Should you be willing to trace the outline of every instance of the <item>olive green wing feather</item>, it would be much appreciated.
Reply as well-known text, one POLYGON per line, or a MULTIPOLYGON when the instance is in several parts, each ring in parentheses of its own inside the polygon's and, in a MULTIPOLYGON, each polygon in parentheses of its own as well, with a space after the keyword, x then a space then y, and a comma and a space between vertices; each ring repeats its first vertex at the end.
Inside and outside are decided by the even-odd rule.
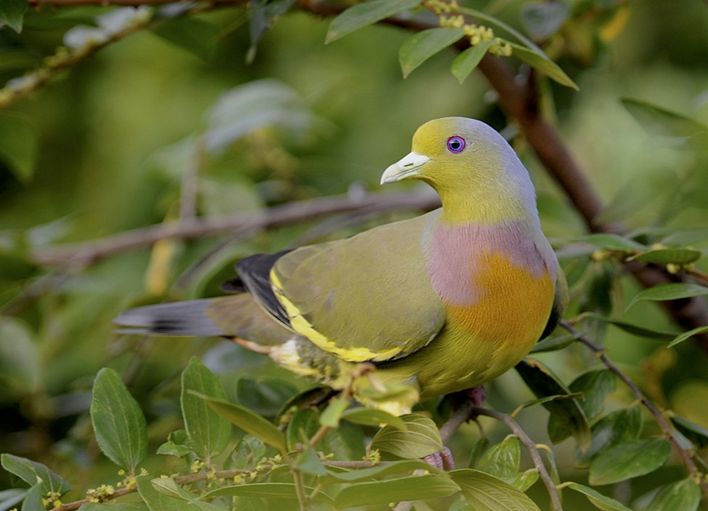
POLYGON ((351 362, 392 360, 414 352, 429 343, 441 329, 447 318, 442 303, 432 287, 425 267, 424 238, 433 217, 430 214, 378 227, 347 239, 299 248, 280 257, 270 270, 270 281, 277 298, 287 313, 291 328, 321 348, 351 362))

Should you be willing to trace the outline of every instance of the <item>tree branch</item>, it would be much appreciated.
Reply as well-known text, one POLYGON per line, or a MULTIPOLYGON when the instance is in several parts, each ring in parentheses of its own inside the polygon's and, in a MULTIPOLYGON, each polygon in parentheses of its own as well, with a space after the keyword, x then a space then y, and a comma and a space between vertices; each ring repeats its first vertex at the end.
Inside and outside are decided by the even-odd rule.
POLYGON ((358 212, 363 211, 380 213, 401 210, 430 210, 439 206, 439 199, 432 193, 424 193, 414 194, 400 192, 383 194, 369 194, 362 197, 332 196, 289 203, 269 208, 266 212, 209 219, 196 219, 179 223, 159 224, 143 228, 127 231, 105 238, 84 242, 63 245, 35 251, 32 255, 32 259, 35 263, 46 266, 63 265, 75 265, 82 266, 94 263, 114 254, 150 245, 161 239, 192 239, 228 232, 243 234, 309 220, 336 213, 358 212))
POLYGON ((671 444, 674 450, 685 466, 692 480, 700 486, 705 498, 708 499, 708 483, 697 467, 690 452, 682 446, 675 429, 668 419, 650 399, 646 397, 636 384, 609 359, 602 348, 594 343, 591 339, 579 332, 567 321, 561 321, 559 325, 572 334, 583 344, 598 356, 603 365, 618 377, 630 390, 635 397, 649 412, 654 418, 657 424, 671 444))
POLYGON ((563 511, 560 495, 552 479, 545 466, 535 443, 526 433, 520 425, 512 416, 487 408, 472 406, 470 411, 474 414, 491 417, 502 422, 517 436, 528 452, 534 465, 538 471, 541 479, 546 488, 550 498, 551 508, 555 511, 563 511))

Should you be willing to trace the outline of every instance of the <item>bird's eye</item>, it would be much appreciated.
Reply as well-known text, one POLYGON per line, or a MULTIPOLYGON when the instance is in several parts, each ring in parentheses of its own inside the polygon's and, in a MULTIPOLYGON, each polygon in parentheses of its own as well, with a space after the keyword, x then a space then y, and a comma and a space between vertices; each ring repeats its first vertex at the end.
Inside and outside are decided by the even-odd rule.
POLYGON ((456 135, 451 137, 447 141, 447 149, 452 153, 456 154, 461 152, 465 149, 466 145, 465 139, 456 135))

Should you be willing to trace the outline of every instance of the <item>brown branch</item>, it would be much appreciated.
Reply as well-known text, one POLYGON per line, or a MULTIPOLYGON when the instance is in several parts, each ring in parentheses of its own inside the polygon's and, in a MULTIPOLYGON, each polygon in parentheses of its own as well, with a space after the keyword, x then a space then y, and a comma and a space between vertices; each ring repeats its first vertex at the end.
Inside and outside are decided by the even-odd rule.
POLYGON ((381 213, 398 210, 431 210, 439 205, 439 199, 433 194, 387 193, 389 194, 372 194, 362 197, 334 196, 288 203, 268 209, 264 212, 252 214, 210 219, 197 219, 183 223, 160 224, 124 232, 104 238, 85 242, 57 246, 39 250, 32 253, 32 258, 35 263, 46 266, 63 265, 89 265, 117 253, 148 246, 161 239, 194 239, 229 232, 247 233, 319 218, 330 214, 364 211, 370 212, 377 211, 381 213))
MULTIPOLYGON (((174 477, 175 483, 179 485, 186 485, 201 481, 205 481, 213 478, 218 479, 230 479, 239 474, 247 474, 250 470, 240 469, 230 469, 211 472, 200 472, 191 474, 179 475, 174 477)), ((137 492, 137 484, 132 485, 119 488, 112 493, 103 495, 99 502, 106 502, 130 494, 137 492)), ((85 498, 76 501, 68 502, 52 508, 52 511, 74 511, 78 509, 83 505, 95 502, 93 499, 85 498)))
POLYGON ((535 442, 529 437, 521 426, 512 416, 487 408, 472 406, 471 413, 491 417, 503 423, 517 436, 528 452, 534 465, 538 471, 541 479, 546 488, 550 498, 551 508, 555 511, 563 511, 560 495, 553 481, 544 464, 535 442))
POLYGON ((644 394, 635 383, 610 360, 605 353, 604 349, 597 345, 590 339, 579 332, 567 321, 561 321, 559 325, 572 334, 583 344, 598 356, 603 365, 613 373, 626 385, 637 400, 647 409, 671 444, 674 450, 686 468, 692 480, 700 486, 706 499, 708 499, 708 483, 696 465, 690 452, 683 447, 675 429, 659 408, 648 398, 644 394))

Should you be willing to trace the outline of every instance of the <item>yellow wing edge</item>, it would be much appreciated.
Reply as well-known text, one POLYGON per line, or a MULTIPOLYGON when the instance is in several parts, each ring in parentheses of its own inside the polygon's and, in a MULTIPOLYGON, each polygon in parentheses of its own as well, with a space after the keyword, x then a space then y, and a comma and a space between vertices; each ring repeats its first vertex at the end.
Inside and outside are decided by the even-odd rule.
POLYGON ((338 347, 335 342, 316 330, 304 317, 296 305, 286 296, 281 282, 274 268, 270 271, 270 279, 274 293, 285 309, 294 331, 305 337, 322 350, 332 353, 346 361, 353 362, 382 361, 389 360, 402 352, 403 347, 395 347, 379 352, 373 351, 365 347, 347 348, 338 347))

